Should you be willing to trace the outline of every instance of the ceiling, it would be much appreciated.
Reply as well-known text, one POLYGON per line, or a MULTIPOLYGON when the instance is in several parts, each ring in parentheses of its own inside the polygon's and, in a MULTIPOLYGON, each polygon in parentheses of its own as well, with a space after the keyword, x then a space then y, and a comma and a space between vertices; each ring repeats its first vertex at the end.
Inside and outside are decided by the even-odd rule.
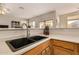
POLYGON ((44 13, 51 11, 56 10, 60 12, 59 10, 65 9, 66 10, 69 8, 73 7, 74 8, 78 9, 79 8, 79 4, 75 3, 7 3, 6 2, 5 7, 9 9, 9 11, 8 15, 12 15, 18 17, 26 18, 30 18, 44 13))

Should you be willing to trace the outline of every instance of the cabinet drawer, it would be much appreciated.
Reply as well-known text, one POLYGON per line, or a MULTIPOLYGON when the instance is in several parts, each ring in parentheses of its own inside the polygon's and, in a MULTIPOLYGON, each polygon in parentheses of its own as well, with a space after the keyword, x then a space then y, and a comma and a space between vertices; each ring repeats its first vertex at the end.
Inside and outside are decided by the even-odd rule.
POLYGON ((73 55, 73 51, 68 50, 63 48, 54 46, 54 55, 73 55))
POLYGON ((62 41, 58 40, 54 40, 53 43, 53 45, 59 46, 65 48, 69 49, 74 50, 75 44, 70 42, 62 41))

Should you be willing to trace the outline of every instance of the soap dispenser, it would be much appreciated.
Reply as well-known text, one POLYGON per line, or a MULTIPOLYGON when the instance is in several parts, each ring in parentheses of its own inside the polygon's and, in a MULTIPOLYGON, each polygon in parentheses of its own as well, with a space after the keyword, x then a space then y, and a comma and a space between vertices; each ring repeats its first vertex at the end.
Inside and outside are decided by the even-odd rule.
POLYGON ((49 26, 45 26, 43 34, 45 35, 49 35, 49 26))

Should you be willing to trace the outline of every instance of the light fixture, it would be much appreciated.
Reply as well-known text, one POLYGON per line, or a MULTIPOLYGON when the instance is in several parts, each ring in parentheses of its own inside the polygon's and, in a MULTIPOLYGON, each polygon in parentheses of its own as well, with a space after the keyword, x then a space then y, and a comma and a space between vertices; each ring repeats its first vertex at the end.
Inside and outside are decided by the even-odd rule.
POLYGON ((0 15, 4 15, 8 13, 8 9, 3 6, 5 5, 0 4, 0 15))

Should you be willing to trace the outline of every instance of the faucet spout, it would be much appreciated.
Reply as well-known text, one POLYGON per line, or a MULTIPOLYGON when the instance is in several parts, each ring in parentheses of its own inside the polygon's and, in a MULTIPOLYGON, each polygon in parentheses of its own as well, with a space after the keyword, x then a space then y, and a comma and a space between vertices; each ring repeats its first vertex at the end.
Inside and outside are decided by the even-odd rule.
POLYGON ((22 24, 22 26, 25 25, 26 27, 27 38, 29 38, 30 34, 30 32, 29 27, 30 29, 29 23, 29 19, 27 24, 25 23, 22 24))

